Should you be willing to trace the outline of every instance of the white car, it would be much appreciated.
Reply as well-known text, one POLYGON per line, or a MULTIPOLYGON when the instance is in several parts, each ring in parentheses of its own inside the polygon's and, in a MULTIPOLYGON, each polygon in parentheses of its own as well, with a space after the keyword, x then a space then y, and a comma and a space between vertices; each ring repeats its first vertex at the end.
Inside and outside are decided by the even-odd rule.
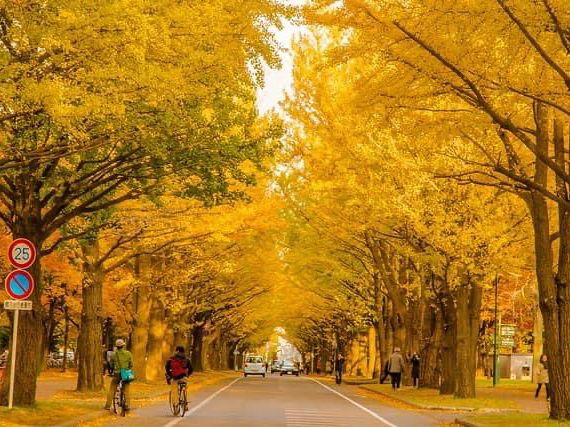
POLYGON ((247 377, 249 375, 260 375, 265 377, 266 370, 266 366, 264 360, 262 356, 247 356, 245 361, 244 370, 244 377, 247 377))

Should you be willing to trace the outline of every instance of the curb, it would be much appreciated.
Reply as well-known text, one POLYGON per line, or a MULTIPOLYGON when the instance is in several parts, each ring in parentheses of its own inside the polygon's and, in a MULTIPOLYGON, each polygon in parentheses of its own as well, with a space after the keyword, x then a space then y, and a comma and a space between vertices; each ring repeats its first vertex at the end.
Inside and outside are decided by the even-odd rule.
POLYGON ((366 385, 377 384, 379 380, 375 379, 364 379, 360 380, 354 379, 343 379, 343 381, 342 382, 348 385, 366 385))
POLYGON ((377 390, 375 390, 360 386, 360 388, 383 396, 400 402, 414 407, 420 409, 428 410, 447 411, 453 411, 474 412, 478 410, 476 408, 466 407, 454 407, 425 405, 408 401, 387 393, 377 390))
MULTIPOLYGON (((518 409, 512 408, 483 408, 461 407, 437 406, 427 405, 411 402, 390 394, 378 390, 374 390, 361 386, 359 387, 363 389, 403 403, 419 409, 427 410, 461 412, 486 413, 504 413, 523 412, 518 409)), ((464 424, 467 425, 479 426, 478 424, 464 424)), ((468 423, 470 422, 464 421, 468 423)))
POLYGON ((465 420, 461 418, 455 418, 454 422, 459 425, 465 427, 485 427, 481 424, 480 424, 465 420))

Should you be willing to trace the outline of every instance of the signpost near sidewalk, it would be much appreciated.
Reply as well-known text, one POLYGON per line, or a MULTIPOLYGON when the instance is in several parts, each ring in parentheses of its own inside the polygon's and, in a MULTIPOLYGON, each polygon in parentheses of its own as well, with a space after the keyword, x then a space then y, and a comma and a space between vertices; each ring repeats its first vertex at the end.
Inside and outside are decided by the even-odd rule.
POLYGON ((32 310, 32 301, 27 300, 33 293, 35 286, 34 277, 24 269, 31 267, 35 263, 37 251, 34 244, 26 239, 15 239, 11 244, 8 250, 8 257, 10 264, 17 269, 9 273, 5 280, 5 288, 7 293, 13 299, 4 301, 4 309, 14 311, 14 315, 11 345, 10 377, 9 390, 9 408, 13 408, 13 401, 15 377, 16 353, 17 345, 19 313, 21 310, 28 311, 32 310))

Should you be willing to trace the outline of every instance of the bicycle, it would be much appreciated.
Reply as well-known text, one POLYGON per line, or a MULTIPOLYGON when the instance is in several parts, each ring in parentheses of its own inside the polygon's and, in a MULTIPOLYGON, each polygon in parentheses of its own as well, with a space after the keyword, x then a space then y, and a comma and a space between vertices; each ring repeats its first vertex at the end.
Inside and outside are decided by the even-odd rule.
POLYGON ((124 389, 124 383, 121 379, 118 384, 115 393, 113 401, 113 412, 123 417, 126 416, 126 412, 128 411, 124 389))
POLYGON ((169 397, 169 405, 172 413, 175 416, 185 417, 184 416, 187 410, 187 403, 188 405, 187 397, 187 393, 186 389, 187 383, 185 379, 182 379, 177 381, 178 386, 177 391, 177 395, 174 399, 170 390, 169 397))

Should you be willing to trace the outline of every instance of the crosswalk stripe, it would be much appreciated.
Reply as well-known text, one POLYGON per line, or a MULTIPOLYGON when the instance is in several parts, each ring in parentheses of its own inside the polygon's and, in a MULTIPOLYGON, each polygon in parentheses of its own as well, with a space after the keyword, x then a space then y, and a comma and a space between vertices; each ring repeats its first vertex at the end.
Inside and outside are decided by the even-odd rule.
POLYGON ((338 411, 322 410, 311 408, 285 408, 286 426, 289 427, 352 427, 354 424, 354 417, 348 417, 344 415, 344 413, 338 411))

